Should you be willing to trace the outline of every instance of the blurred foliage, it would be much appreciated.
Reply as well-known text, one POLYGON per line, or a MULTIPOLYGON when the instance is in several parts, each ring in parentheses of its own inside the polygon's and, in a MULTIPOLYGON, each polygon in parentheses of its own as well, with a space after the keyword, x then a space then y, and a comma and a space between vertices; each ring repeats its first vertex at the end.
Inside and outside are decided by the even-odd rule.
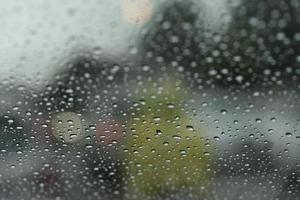
MULTIPOLYGON (((231 87, 237 85, 243 87, 256 87, 260 85, 267 86, 281 85, 285 82, 294 83, 298 80, 297 76, 300 72, 295 69, 299 66, 300 40, 299 4, 295 1, 276 0, 274 1, 245 1, 239 5, 232 8, 232 16, 226 15, 222 17, 228 18, 229 27, 224 31, 222 27, 218 30, 211 30, 205 22, 203 12, 205 12, 199 5, 193 1, 174 1, 166 3, 158 12, 158 17, 154 18, 148 25, 146 33, 141 45, 144 52, 143 57, 143 62, 152 63, 158 60, 162 60, 165 64, 169 65, 186 72, 189 76, 193 75, 202 79, 207 80, 221 87, 231 87)), ((160 66, 154 66, 158 72, 160 66)))
MULTIPOLYGON (((147 25, 147 31, 141 43, 141 47, 143 62, 148 64, 156 61, 158 57, 162 59, 165 64, 169 65, 173 62, 177 62, 186 67, 198 56, 192 52, 197 49, 199 40, 197 27, 196 23, 198 22, 197 5, 189 0, 187 1, 174 1, 165 3, 159 11, 157 17, 154 17, 147 25)), ((158 66, 154 70, 159 71, 158 66)))
POLYGON ((64 63, 64 68, 54 76, 51 85, 46 86, 45 90, 37 101, 37 103, 43 112, 48 113, 52 113, 64 111, 79 112, 83 113, 87 112, 87 108, 92 98, 102 90, 109 89, 114 85, 123 81, 124 71, 117 64, 110 61, 94 59, 89 55, 82 55, 78 56, 73 60, 64 63))
POLYGON ((133 116, 127 128, 131 130, 127 135, 126 142, 126 146, 128 153, 126 158, 128 179, 127 187, 138 194, 154 197, 181 191, 188 191, 197 194, 201 193, 201 187, 207 187, 213 172, 212 162, 213 158, 212 148, 206 139, 202 129, 196 124, 191 121, 187 108, 184 108, 183 103, 185 96, 184 87, 180 86, 174 86, 175 80, 169 80, 169 82, 164 82, 161 88, 156 91, 154 88, 149 87, 149 90, 138 94, 139 100, 139 105, 132 109, 133 116))

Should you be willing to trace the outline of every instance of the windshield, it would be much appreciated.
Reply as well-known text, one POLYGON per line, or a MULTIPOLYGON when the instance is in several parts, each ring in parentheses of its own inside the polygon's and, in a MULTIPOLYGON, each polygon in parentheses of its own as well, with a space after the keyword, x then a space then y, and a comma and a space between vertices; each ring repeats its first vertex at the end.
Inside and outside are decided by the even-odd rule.
POLYGON ((299 113, 300 63, 300 2, 296 0, 172 0, 108 0, 26 1, 10 0, 0 5, 0 54, 0 199, 135 199, 139 200, 214 199, 279 199, 298 199, 300 195, 300 117, 299 113))

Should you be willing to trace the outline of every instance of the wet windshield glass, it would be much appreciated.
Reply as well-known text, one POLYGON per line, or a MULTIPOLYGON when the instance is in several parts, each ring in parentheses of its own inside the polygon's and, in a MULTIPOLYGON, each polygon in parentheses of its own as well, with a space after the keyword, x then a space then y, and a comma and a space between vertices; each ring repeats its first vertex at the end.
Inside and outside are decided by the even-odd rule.
POLYGON ((300 195, 300 124, 299 106, 300 70, 300 2, 296 0, 197 0, 131 0, 101 1, 91 0, 45 1, 31 0, 27 2, 13 0, 3 3, 0 8, 1 40, 0 54, 0 199, 154 199, 174 200, 179 199, 279 199, 298 199, 300 195))

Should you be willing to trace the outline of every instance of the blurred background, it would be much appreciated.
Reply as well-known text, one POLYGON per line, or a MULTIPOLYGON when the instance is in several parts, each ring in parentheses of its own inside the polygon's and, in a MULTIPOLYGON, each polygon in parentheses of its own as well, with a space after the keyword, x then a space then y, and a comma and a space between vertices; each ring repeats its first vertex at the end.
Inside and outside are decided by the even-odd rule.
POLYGON ((296 0, 269 0, 265 1, 227 0, 109 0, 26 1, 1 1, 0 12, 0 81, 0 199, 195 199, 300 199, 300 118, 299 114, 300 62, 300 2, 296 0))

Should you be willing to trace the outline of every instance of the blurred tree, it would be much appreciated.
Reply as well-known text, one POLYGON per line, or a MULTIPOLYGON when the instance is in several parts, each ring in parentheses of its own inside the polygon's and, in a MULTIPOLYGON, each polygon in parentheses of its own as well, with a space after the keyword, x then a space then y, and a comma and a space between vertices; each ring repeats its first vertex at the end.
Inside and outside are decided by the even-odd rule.
POLYGON ((179 71, 184 72, 193 77, 194 81, 198 78, 206 81, 211 85, 216 85, 220 87, 231 87, 237 85, 244 88, 251 87, 281 85, 285 82, 293 83, 297 84, 298 79, 297 74, 300 73, 297 69, 300 62, 299 51, 300 53, 299 18, 299 3, 293 0, 289 1, 281 0, 269 1, 244 1, 232 8, 232 15, 225 15, 224 18, 230 19, 229 26, 226 30, 222 27, 218 30, 212 30, 206 25, 204 11, 193 1, 176 1, 168 2, 161 9, 158 15, 148 25, 148 29, 141 43, 143 62, 153 64, 154 71, 161 71, 159 63, 167 64, 175 68, 179 71))
POLYGON ((41 98, 38 102, 45 113, 49 113, 65 111, 80 112, 80 113, 85 112, 91 99, 102 89, 112 87, 112 83, 116 84, 123 80, 124 75, 121 67, 113 68, 118 65, 111 62, 97 59, 93 59, 91 55, 86 55, 84 56, 79 56, 65 64, 62 71, 56 73, 52 85, 48 85, 42 93, 41 98))
POLYGON ((126 165, 127 179, 126 186, 128 198, 145 199, 170 198, 173 194, 185 193, 186 199, 190 195, 200 197, 204 196, 213 173, 213 164, 214 152, 206 136, 205 131, 191 120, 192 115, 184 104, 185 100, 189 98, 189 91, 181 72, 193 71, 193 63, 198 57, 199 42, 197 12, 196 4, 191 1, 172 1, 165 4, 155 19, 148 24, 148 28, 139 46, 142 65, 141 74, 145 77, 139 83, 132 99, 134 106, 128 111, 131 115, 127 127, 127 132, 125 141, 126 149, 126 165))
POLYGON ((213 173, 213 150, 202 129, 189 118, 190 114, 188 110, 184 105, 184 100, 188 95, 184 88, 186 87, 177 83, 175 76, 163 81, 156 87, 147 86, 140 90, 136 95, 139 104, 131 109, 132 118, 128 125, 128 133, 126 138, 127 160, 126 172, 128 177, 126 185, 131 198, 135 198, 140 199, 166 197, 173 194, 188 193, 200 197, 206 196, 204 191, 208 191, 209 183, 213 173))
POLYGON ((161 63, 166 64, 169 68, 172 63, 177 67, 182 66, 186 68, 192 67, 192 62, 197 60, 199 54, 198 52, 200 40, 199 32, 197 24, 199 22, 198 15, 199 10, 196 4, 189 0, 187 1, 176 1, 168 2, 163 5, 156 17, 146 25, 147 30, 142 40, 140 45, 142 60, 143 63, 152 65, 154 71, 157 73, 161 73, 161 63))
POLYGON ((215 35, 216 39, 213 52, 219 52, 217 56, 213 56, 210 52, 208 56, 211 58, 207 63, 210 69, 215 70, 213 74, 222 84, 237 84, 246 87, 250 86, 255 87, 281 85, 285 82, 292 83, 298 79, 297 76, 299 64, 300 43, 299 34, 300 29, 299 12, 299 5, 294 1, 277 0, 259 1, 249 1, 243 0, 241 4, 233 9, 233 13, 230 25, 227 33, 222 35, 215 35))

